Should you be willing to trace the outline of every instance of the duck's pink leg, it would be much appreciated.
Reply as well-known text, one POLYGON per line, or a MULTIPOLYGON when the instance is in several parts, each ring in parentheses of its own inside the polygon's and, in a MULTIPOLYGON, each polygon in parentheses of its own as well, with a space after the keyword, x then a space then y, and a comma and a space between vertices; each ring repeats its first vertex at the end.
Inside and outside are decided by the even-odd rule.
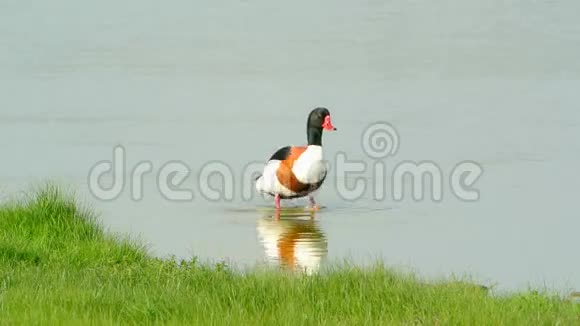
POLYGON ((317 205, 315 200, 313 196, 309 196, 309 198, 310 208, 314 210, 319 210, 319 206, 317 205))
POLYGON ((281 208, 280 201, 280 195, 276 194, 275 197, 275 201, 276 209, 280 209, 281 208))

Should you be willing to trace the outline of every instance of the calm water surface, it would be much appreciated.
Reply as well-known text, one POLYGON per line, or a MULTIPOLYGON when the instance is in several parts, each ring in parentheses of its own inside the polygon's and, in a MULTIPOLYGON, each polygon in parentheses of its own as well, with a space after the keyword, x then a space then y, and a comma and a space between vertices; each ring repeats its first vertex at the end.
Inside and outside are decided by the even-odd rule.
MULTIPOLYGON (((481 282, 507 289, 544 286, 566 290, 580 288, 580 262, 578 255, 580 221, 578 211, 580 148, 580 37, 579 2, 570 0, 540 1, 367 1, 356 4, 347 1, 297 2, 280 6, 267 1, 213 1, 202 4, 180 1, 167 4, 139 1, 84 3, 67 0, 39 3, 0 0, 0 196, 5 200, 50 179, 66 186, 101 213, 100 218, 109 230, 142 238, 156 255, 231 261, 236 264, 281 263, 313 270, 327 262, 347 259, 362 264, 382 259, 386 264, 418 272, 423 276, 470 275, 481 282), (485 172, 476 184, 482 198, 474 203, 459 201, 444 183, 442 202, 394 200, 388 190, 385 200, 374 200, 372 187, 357 201, 345 201, 338 193, 335 183, 345 181, 332 176, 317 197, 324 208, 313 217, 290 209, 277 222, 269 208, 273 203, 257 197, 250 201, 241 200, 241 176, 247 163, 266 160, 278 146, 305 143, 305 115, 316 105, 329 107, 339 132, 324 135, 325 155, 332 160, 339 151, 370 165, 376 162, 361 149, 361 133, 374 121, 389 121, 398 130, 401 141, 397 155, 386 160, 387 191, 393 166, 404 160, 437 162, 446 180, 456 163, 470 159, 482 165, 485 172), (113 147, 119 144, 126 148, 128 170, 144 159, 153 163, 153 172, 145 176, 143 200, 134 202, 127 188, 118 199, 103 203, 88 193, 87 172, 97 162, 111 159, 113 147), (236 192, 232 201, 205 200, 196 182, 200 169, 210 160, 226 163, 236 176, 236 192), (177 159, 193 170, 184 185, 194 191, 194 201, 177 203, 164 199, 156 189, 156 176, 163 164, 177 159)), ((370 168, 364 175, 370 185, 382 181, 370 168)), ((297 208, 306 203, 299 200, 286 204, 297 208)), ((357 174, 346 178, 352 186, 357 174)))

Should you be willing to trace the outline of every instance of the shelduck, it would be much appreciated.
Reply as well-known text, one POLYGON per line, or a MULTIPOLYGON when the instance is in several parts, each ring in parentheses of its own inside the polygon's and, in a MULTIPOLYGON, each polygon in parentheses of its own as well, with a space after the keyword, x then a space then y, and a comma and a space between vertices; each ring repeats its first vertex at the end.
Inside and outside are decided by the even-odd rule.
POLYGON ((274 153, 266 164, 262 174, 256 180, 256 188, 258 192, 274 196, 276 209, 281 209, 280 200, 298 198, 308 196, 312 208, 318 208, 314 199, 311 194, 321 186, 327 176, 327 168, 323 160, 322 139, 323 130, 328 131, 335 131, 336 129, 332 124, 329 109, 320 107, 311 111, 307 120, 307 146, 290 146, 282 147, 274 153))

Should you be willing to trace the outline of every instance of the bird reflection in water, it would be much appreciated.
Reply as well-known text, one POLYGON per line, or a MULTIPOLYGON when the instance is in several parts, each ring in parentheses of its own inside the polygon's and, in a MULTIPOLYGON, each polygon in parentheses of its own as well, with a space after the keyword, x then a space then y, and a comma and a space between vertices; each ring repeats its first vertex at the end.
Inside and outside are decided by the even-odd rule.
POLYGON ((300 271, 311 274, 319 270, 321 264, 326 257, 328 252, 328 247, 327 240, 318 223, 314 218, 315 212, 306 212, 300 209, 285 209, 283 210, 276 210, 273 215, 261 217, 258 221, 257 229, 260 240, 264 247, 267 259, 270 264, 280 265, 294 271, 300 271))

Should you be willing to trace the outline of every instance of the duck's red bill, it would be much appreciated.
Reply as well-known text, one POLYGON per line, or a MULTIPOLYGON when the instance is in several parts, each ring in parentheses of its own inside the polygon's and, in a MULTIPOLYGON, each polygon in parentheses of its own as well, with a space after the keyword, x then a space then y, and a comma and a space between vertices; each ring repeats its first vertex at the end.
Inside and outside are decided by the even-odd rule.
POLYGON ((330 115, 327 115, 325 118, 323 123, 322 126, 323 129, 329 131, 335 131, 337 130, 332 124, 330 115))

